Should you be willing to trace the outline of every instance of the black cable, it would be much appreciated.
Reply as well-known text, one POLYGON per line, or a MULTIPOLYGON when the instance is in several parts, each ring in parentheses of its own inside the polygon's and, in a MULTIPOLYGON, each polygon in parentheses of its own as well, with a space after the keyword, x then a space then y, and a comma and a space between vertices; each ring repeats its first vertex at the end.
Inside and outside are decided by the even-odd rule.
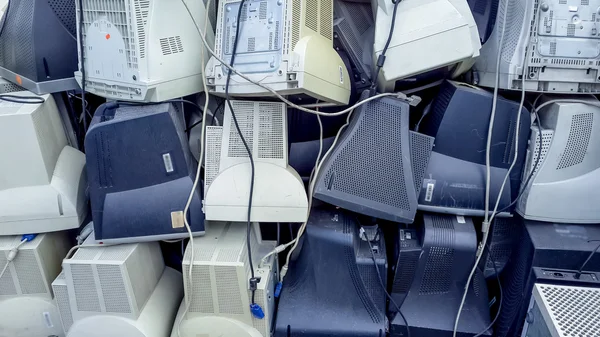
POLYGON ((510 204, 499 210, 494 214, 494 218, 500 213, 504 212, 504 211, 508 210, 516 204, 525 191, 533 176, 536 171, 540 161, 541 157, 542 150, 543 144, 542 130, 539 115, 537 111, 534 106, 534 112, 536 116, 537 121, 537 125, 539 132, 538 131, 539 138, 538 136, 539 141, 538 154, 535 162, 533 168, 529 174, 517 196, 510 204))
POLYGON ((217 106, 213 114, 210 125, 214 125, 214 123, 216 116, 217 115, 219 110, 223 105, 225 101, 223 99, 217 106))
POLYGON ((394 6, 392 15, 390 28, 387 40, 381 53, 377 60, 375 75, 372 84, 372 89, 376 88, 379 74, 381 69, 385 62, 386 57, 385 55, 388 49, 392 39, 395 26, 396 17, 398 5, 402 0, 392 0, 394 6))
POLYGON ((42 104, 46 101, 43 97, 37 96, 22 96, 6 94, 2 94, 1 96, 0 94, 0 100, 14 103, 27 104, 42 104))
MULTIPOLYGON (((256 279, 254 269, 252 258, 250 234, 251 234, 251 212, 254 184, 255 167, 252 153, 242 132, 229 97, 229 88, 231 77, 231 71, 229 68, 228 70, 225 88, 225 100, 229 108, 238 134, 248 154, 251 166, 251 177, 249 194, 247 218, 247 235, 246 239, 251 277, 249 281, 252 294, 251 306, 255 304, 255 293, 259 279, 256 279)), ((237 22, 235 38, 234 37, 230 66, 233 67, 237 50, 241 23, 241 16, 243 7, 246 0, 241 0, 238 10, 237 17, 237 22)))
POLYGON ((485 247, 488 251, 489 256, 492 263, 498 284, 499 290, 499 304, 495 317, 487 327, 479 333, 473 336, 474 337, 479 337, 481 336, 491 329, 494 325, 499 317, 502 307, 503 296, 503 292, 501 283, 495 260, 494 259, 492 255, 492 252, 488 244, 486 244, 485 247))
MULTIPOLYGON (((211 121, 210 126, 214 125, 215 116, 220 108, 224 103, 224 101, 220 103, 219 103, 213 113, 211 121)), ((188 133, 195 127, 202 123, 202 119, 194 123, 186 129, 186 133, 188 133)), ((203 113, 203 109, 200 109, 201 113, 203 113)))
MULTIPOLYGON (((371 252, 371 256, 374 263, 374 267, 375 267, 380 284, 386 296, 389 300, 391 304, 393 304, 395 308, 398 313, 402 318, 405 326, 407 330, 408 337, 411 337, 410 329, 407 320, 400 309, 398 305, 388 292, 378 268, 374 251, 370 241, 366 234, 366 232, 361 225, 361 228, 365 236, 365 240, 368 244, 371 252)), ((378 228, 377 235, 380 235, 378 228)))
POLYGON ((79 43, 79 47, 81 58, 81 66, 82 80, 81 86, 82 92, 81 91, 82 108, 83 120, 84 132, 84 136, 87 131, 88 126, 87 121, 85 94, 86 80, 85 62, 84 53, 84 41, 83 37, 84 19, 83 0, 79 0, 79 8, 80 12, 79 14, 80 18, 79 27, 79 37, 78 35, 79 43))
MULTIPOLYGON (((598 244, 595 249, 591 252, 585 261, 578 270, 574 277, 575 279, 579 279, 580 278, 584 268, 591 259, 596 252, 600 249, 600 244, 598 244)), ((600 240, 588 240, 588 244, 590 242, 596 242, 600 241, 600 240)))

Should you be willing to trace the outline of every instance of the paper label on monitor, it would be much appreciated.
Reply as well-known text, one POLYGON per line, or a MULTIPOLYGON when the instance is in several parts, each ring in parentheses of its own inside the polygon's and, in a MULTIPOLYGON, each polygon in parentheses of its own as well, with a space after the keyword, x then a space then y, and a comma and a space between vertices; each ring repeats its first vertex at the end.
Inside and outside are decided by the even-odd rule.
POLYGON ((171 212, 172 229, 173 228, 180 228, 184 227, 184 215, 183 211, 173 211, 175 212, 171 212))
POLYGON ((166 172, 169 173, 173 172, 174 170, 174 169, 170 153, 166 153, 162 155, 165 168, 166 172))
POLYGON ((458 215, 455 217, 457 218, 457 222, 461 224, 465 224, 466 222, 464 216, 458 215))
POLYGON ((432 200, 435 183, 429 182, 426 185, 426 192, 424 200, 427 202, 431 202, 432 200))
POLYGON ((43 315, 45 323, 48 329, 49 328, 53 328, 54 326, 49 312, 43 312, 43 315))
POLYGON ((340 83, 343 84, 344 82, 343 70, 342 66, 339 66, 339 67, 340 83))

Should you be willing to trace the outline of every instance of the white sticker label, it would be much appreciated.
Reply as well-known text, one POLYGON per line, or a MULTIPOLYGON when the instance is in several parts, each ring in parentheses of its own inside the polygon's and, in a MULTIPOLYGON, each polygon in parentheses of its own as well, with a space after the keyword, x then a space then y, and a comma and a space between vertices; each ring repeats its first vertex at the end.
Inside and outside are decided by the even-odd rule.
POLYGON ((183 211, 174 211, 176 212, 171 212, 172 229, 173 228, 180 228, 184 227, 184 215, 183 211))
POLYGON ((464 216, 458 215, 455 217, 457 218, 457 222, 463 224, 467 223, 466 222, 464 216))
POLYGON ((171 158, 170 153, 165 153, 167 154, 163 154, 163 160, 166 172, 169 173, 173 172, 174 171, 173 164, 171 158))
POLYGON ((43 312, 43 314, 46 326, 48 327, 46 328, 53 328, 54 326, 52 322, 51 317, 49 312, 43 312))
POLYGON ((430 202, 432 201, 433 193, 435 185, 434 183, 427 183, 427 185, 425 199, 426 202, 430 202))
POLYGON ((340 83, 343 84, 344 82, 343 70, 342 66, 339 66, 339 67, 340 83))

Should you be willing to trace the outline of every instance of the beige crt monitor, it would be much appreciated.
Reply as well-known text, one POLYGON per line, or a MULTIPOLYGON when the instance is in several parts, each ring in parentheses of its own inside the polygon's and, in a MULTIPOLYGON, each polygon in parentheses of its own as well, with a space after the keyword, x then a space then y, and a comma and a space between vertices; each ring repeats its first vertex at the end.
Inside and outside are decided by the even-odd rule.
MULTIPOLYGON (((233 45, 238 25, 240 34, 238 38, 234 67, 253 80, 265 85, 283 95, 297 95, 317 99, 321 102, 344 106, 349 101, 351 80, 343 62, 333 47, 333 0, 245 0, 239 24, 236 17, 242 1, 238 0, 220 0, 215 38, 215 54, 229 65, 233 52, 233 45)), ((207 66, 207 79, 210 91, 218 95, 225 95, 228 69, 213 56, 207 66)), ((231 96, 272 96, 270 92, 245 80, 238 75, 232 74, 228 90, 231 96)))
MULTIPOLYGON (((0 168, 0 235, 16 235, 34 233, 42 233, 70 229, 79 227, 87 212, 87 178, 85 170, 85 157, 83 153, 67 145, 67 139, 57 106, 52 95, 43 95, 44 103, 38 104, 28 104, 0 101, 0 158, 2 158, 0 168)), ((33 96, 30 92, 23 91, 10 93, 17 96, 33 96)))
MULTIPOLYGON (((38 235, 35 239, 20 246, 17 254, 0 280, 0 337, 32 337, 49 336, 64 337, 65 335, 60 319, 59 312, 54 299, 56 295, 51 287, 51 283, 61 270, 61 263, 69 248, 69 242, 65 232, 58 232, 38 235)), ((4 267, 11 250, 23 240, 20 236, 0 236, 0 272, 4 267)))

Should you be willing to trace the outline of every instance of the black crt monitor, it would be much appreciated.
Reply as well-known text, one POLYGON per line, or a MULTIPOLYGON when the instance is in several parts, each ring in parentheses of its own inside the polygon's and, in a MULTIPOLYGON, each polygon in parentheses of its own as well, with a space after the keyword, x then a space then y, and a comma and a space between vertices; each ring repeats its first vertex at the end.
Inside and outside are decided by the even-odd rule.
MULTIPOLYGON (((575 282, 574 275, 600 243, 600 226, 596 224, 562 224, 523 220, 519 231, 513 234, 518 236, 519 244, 501 276, 503 295, 502 309, 494 328, 495 335, 499 337, 506 337, 519 336, 527 313, 534 284, 542 279, 551 279, 562 282, 575 282)), ((600 253, 594 253, 583 270, 580 280, 585 281, 600 277, 600 253)))
POLYGON ((44 94, 79 89, 78 85, 74 78, 74 73, 77 69, 78 56, 75 1, 53 0, 10 0, 6 12, 0 20, 0 76, 37 94, 44 94))
MULTIPOLYGON (((477 248, 477 235, 471 218, 460 216, 423 213, 422 220, 399 230, 396 242, 396 258, 394 266, 394 275, 391 296, 399 306, 407 322, 412 337, 425 337, 452 336, 455 320, 468 277, 475 261, 477 248)), ((477 270, 472 280, 458 326, 457 336, 470 337, 485 330, 491 324, 486 283, 482 272, 477 270)), ((391 319, 390 337, 407 337, 406 324, 401 315, 397 314, 391 319)), ((390 306, 390 311, 395 312, 394 306, 390 306)), ((492 335, 488 330, 483 336, 492 335)))
POLYGON ((496 21, 500 0, 467 0, 468 3, 476 23, 479 33, 481 44, 483 45, 487 40, 491 34, 496 22, 496 21))
MULTIPOLYGON (((418 210, 470 216, 483 216, 485 207, 486 171, 486 147, 492 106, 493 94, 485 90, 446 80, 442 85, 427 114, 425 115, 418 131, 435 138, 434 147, 425 172, 418 199, 418 210)), ((498 96, 497 107, 492 136, 490 157, 491 169, 490 212, 493 208, 502 184, 515 155, 515 138, 517 118, 521 118, 519 132, 517 161, 512 170, 501 195, 498 210, 506 208, 506 212, 512 211, 514 207, 508 207, 518 195, 529 136, 531 120, 529 111, 524 107, 518 113, 519 103, 498 96)))
POLYGON ((378 271, 383 281, 387 285, 387 261, 384 237, 382 232, 373 227, 366 227, 369 234, 361 237, 359 222, 355 214, 329 206, 312 209, 305 232, 297 251, 290 264, 288 273, 284 280, 277 313, 274 337, 324 337, 328 336, 345 337, 385 337, 387 328, 386 307, 386 296, 377 275, 378 271))

